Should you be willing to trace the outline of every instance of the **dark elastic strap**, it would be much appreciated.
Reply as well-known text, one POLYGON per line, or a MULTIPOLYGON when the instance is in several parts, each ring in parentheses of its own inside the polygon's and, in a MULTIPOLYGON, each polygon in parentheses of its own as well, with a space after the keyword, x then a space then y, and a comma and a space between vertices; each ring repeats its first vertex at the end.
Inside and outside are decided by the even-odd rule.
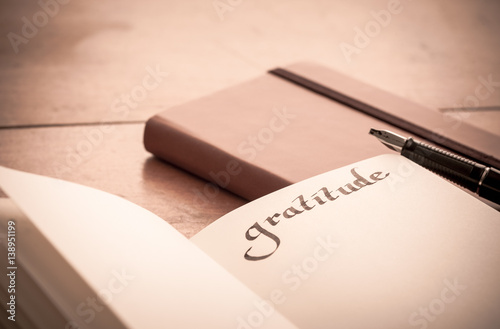
POLYGON ((460 154, 480 163, 495 167, 500 167, 500 161, 492 157, 477 150, 455 141, 445 136, 438 134, 431 130, 420 126, 405 119, 368 104, 313 81, 297 74, 281 68, 277 68, 269 71, 269 73, 289 81, 316 93, 352 108, 363 113, 392 125, 409 133, 420 137, 444 147, 453 152, 460 154))

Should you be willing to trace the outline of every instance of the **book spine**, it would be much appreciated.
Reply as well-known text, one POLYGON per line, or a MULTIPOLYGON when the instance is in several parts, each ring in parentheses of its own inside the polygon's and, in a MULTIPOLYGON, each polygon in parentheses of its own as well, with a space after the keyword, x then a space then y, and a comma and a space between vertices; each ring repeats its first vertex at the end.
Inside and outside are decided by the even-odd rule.
POLYGON ((248 200, 253 200, 289 185, 293 183, 279 176, 254 165, 227 152, 209 143, 198 138, 192 133, 157 115, 148 120, 144 132, 144 143, 146 150, 150 152, 159 158, 236 194, 248 200))

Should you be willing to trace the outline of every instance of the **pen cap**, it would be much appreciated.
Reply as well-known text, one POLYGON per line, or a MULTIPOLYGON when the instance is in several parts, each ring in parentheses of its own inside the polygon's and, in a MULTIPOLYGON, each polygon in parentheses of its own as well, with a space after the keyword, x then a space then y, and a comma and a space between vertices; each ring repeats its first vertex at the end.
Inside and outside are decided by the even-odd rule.
POLYGON ((494 168, 490 168, 489 172, 485 176, 481 183, 481 184, 478 188, 478 195, 484 198, 495 202, 500 204, 500 171, 494 168))

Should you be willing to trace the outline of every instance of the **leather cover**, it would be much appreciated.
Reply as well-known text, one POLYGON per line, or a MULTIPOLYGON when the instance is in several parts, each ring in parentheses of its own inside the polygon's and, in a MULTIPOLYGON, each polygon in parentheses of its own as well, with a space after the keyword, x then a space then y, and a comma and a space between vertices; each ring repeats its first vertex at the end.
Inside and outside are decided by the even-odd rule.
POLYGON ((275 70, 258 78, 162 112, 151 118, 145 125, 144 143, 147 150, 162 159, 231 191, 249 200, 262 196, 290 184, 342 166, 390 151, 367 132, 372 128, 391 130, 404 136, 417 136, 489 165, 498 166, 500 157, 500 137, 466 124, 448 120, 441 114, 313 63, 299 63, 275 70), (324 92, 313 91, 308 87, 280 75, 287 72, 356 102, 351 103, 326 97, 324 92), (358 104, 370 107, 383 113, 377 118, 359 108, 358 104))

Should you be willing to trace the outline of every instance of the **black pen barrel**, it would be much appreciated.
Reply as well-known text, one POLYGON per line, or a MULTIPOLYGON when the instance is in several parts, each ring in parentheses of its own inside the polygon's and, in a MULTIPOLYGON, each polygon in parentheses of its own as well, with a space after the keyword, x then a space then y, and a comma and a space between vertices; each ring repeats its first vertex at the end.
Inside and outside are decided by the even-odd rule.
POLYGON ((484 174, 479 187, 477 191, 478 195, 484 198, 497 203, 500 204, 500 171, 494 168, 489 168, 489 170, 484 174))
POLYGON ((411 138, 408 138, 402 149, 401 154, 411 160, 425 168, 463 187, 473 192, 477 192, 479 184, 484 172, 487 167, 470 160, 451 153, 426 144, 415 141, 411 138))

